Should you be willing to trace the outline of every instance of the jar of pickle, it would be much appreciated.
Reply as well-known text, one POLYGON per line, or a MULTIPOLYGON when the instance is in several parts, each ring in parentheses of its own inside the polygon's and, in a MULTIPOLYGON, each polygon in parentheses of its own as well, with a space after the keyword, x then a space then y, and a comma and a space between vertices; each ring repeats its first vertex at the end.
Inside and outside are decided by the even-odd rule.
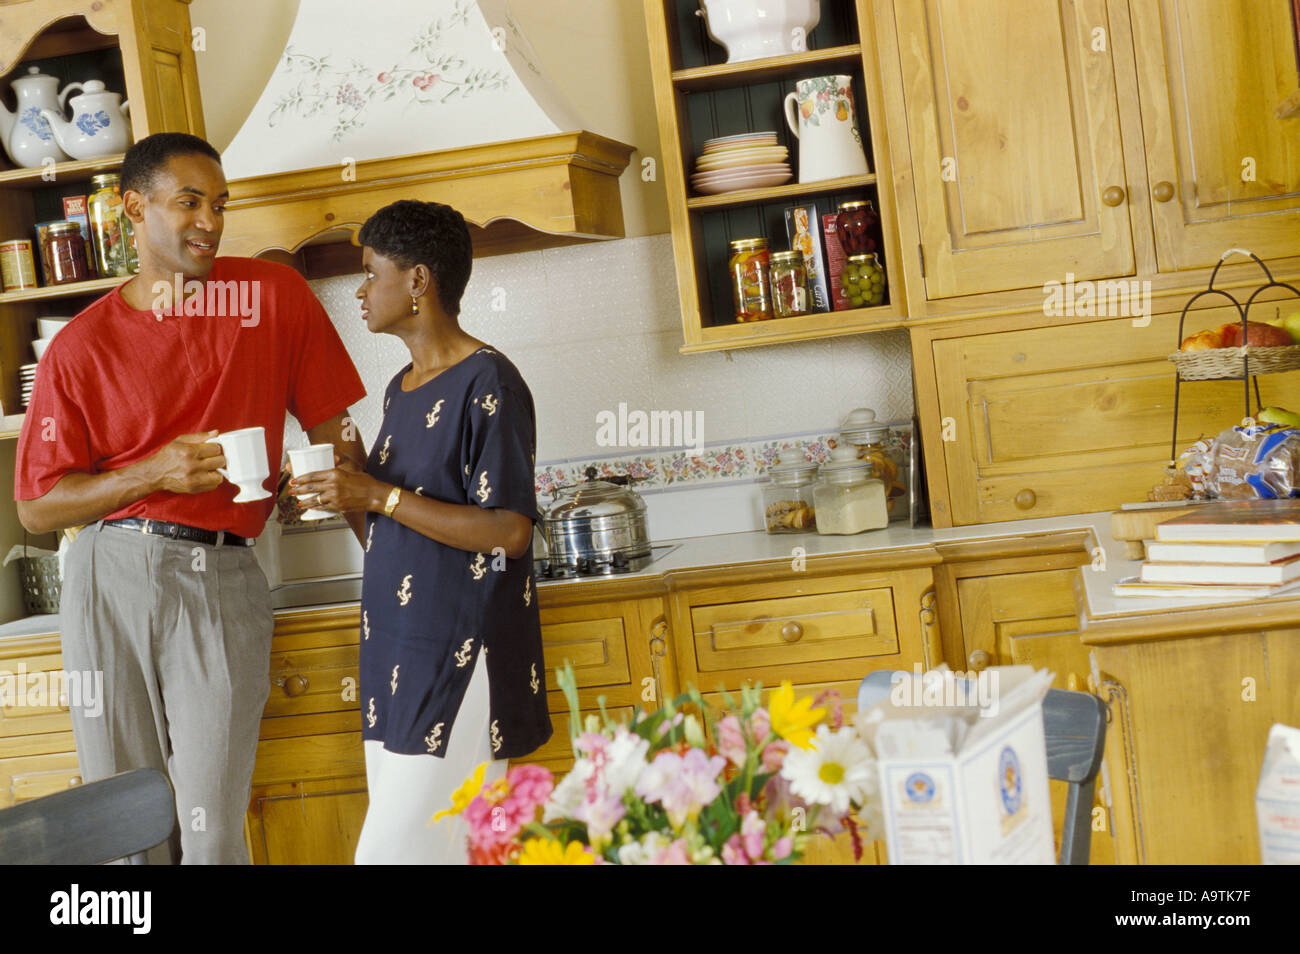
POLYGON ((762 238, 735 240, 729 244, 732 254, 729 262, 736 321, 743 322, 770 319, 773 315, 769 279, 770 259, 768 241, 762 238))
POLYGON ((863 200, 840 203, 836 221, 836 233, 846 257, 871 253, 880 251, 876 239, 879 222, 879 217, 870 201, 863 200))
POLYGON ((139 266, 132 224, 125 214, 120 193, 120 176, 114 172, 93 176, 92 183, 97 190, 88 198, 88 216, 94 241, 99 272, 104 277, 125 277, 139 271, 139 266))
POLYGON ((85 245, 78 222, 64 221, 52 223, 46 231, 43 251, 44 261, 49 263, 48 281, 50 285, 87 281, 90 277, 90 267, 86 257, 85 245))
POLYGON ((817 462, 803 460, 801 454, 798 459, 775 464, 768 468, 769 480, 761 489, 765 527, 768 533, 804 532, 814 529, 816 525, 813 491, 818 469, 817 462))
POLYGON ((798 251, 773 252, 770 259, 770 282, 774 315, 779 318, 806 314, 808 310, 808 294, 806 284, 806 273, 803 255, 798 251))
POLYGON ((817 515, 817 529, 820 534, 854 534, 887 527, 888 519, 885 490, 881 481, 872 475, 870 464, 856 459, 833 459, 821 466, 820 479, 814 486, 814 499, 817 515))
POLYGON ((885 280, 884 271, 879 262, 876 254, 852 255, 847 259, 841 274, 841 293, 848 301, 851 307, 868 307, 883 304, 885 289, 885 280))
POLYGON ((841 424, 840 445, 854 449, 855 458, 872 464, 873 474, 881 480, 885 488, 891 516, 899 516, 895 511, 907 506, 905 495, 906 489, 899 477, 898 464, 886 453, 885 444, 889 430, 888 424, 876 422, 875 411, 865 408, 859 408, 851 412, 841 424))

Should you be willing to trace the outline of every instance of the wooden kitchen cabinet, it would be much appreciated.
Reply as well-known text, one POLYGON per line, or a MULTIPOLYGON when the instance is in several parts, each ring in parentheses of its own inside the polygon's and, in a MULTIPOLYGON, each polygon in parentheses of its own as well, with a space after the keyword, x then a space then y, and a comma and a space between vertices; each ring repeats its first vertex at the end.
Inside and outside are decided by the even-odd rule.
POLYGON ((9 692, 0 701, 0 809, 63 790, 81 782, 70 716, 66 700, 49 700, 52 704, 43 704, 45 697, 34 695, 37 685, 18 678, 23 674, 34 674, 44 688, 54 690, 47 674, 59 672, 63 666, 58 636, 37 636, 0 642, 0 669, 9 692))
POLYGON ((1061 278, 1067 266, 1088 279, 1131 274, 1135 266, 1125 193, 1126 183, 1114 65, 1110 55, 1091 50, 1093 30, 1110 28, 1106 0, 1067 0, 993 5, 952 0, 879 1, 874 6, 878 33, 898 42, 902 111, 890 119, 906 129, 926 297, 934 299, 1023 287, 1061 278))
MULTIPOLYGON (((1123 503, 1145 500, 1148 491, 1163 479, 1173 436, 1174 367, 1166 358, 1178 345, 1178 314, 1154 315, 1149 325, 1138 327, 1128 318, 1044 327, 1016 328, 1011 321, 985 323, 991 331, 957 337, 961 329, 919 335, 914 352, 919 381, 934 382, 932 410, 920 413, 921 425, 937 438, 924 443, 934 526, 950 526, 1116 509, 1123 503)), ((1181 389, 1178 450, 1240 422, 1245 414, 1245 395, 1241 381, 1186 382, 1181 389)), ((1300 375, 1278 374, 1258 378, 1264 406, 1300 407, 1300 375)), ((1237 316, 1232 306, 1193 311, 1188 317, 1187 331, 1213 328, 1237 316)), ((1274 306, 1259 306, 1266 317, 1273 317, 1274 306)))

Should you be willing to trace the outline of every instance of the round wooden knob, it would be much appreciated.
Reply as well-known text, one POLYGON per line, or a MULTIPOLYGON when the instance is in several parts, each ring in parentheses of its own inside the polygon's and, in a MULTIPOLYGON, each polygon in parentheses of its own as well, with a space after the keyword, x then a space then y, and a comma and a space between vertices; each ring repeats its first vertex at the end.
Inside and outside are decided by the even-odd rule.
POLYGON ((73 787, 81 784, 82 780, 81 776, 75 775, 69 778, 68 783, 69 787, 73 787))
POLYGON ((1154 198, 1161 203, 1166 202, 1173 198, 1175 192, 1173 184, 1167 181, 1161 181, 1154 186, 1152 192, 1154 198))
POLYGON ((1079 677, 1074 673, 1072 672, 1067 675, 1066 686, 1067 690, 1072 691, 1080 691, 1080 682, 1079 677))
POLYGON ((1036 504, 1036 494, 1030 489, 1023 489, 1016 494, 1014 501, 1015 506, 1023 510, 1027 510, 1033 508, 1036 504))
POLYGON ((790 621, 783 625, 780 632, 781 638, 788 643, 794 643, 801 639, 803 632, 802 627, 798 622, 790 621))
POLYGON ((296 697, 305 693, 309 687, 309 683, 306 677, 300 674, 295 674, 286 678, 283 683, 283 687, 286 694, 291 697, 296 697))
POLYGON ((1118 186, 1111 186, 1104 190, 1102 194, 1102 202, 1108 206, 1115 207, 1122 203, 1125 197, 1125 192, 1123 188, 1118 186))
POLYGON ((987 651, 980 649, 971 652, 968 659, 969 668, 973 671, 978 672, 987 668, 992 663, 992 657, 987 651))

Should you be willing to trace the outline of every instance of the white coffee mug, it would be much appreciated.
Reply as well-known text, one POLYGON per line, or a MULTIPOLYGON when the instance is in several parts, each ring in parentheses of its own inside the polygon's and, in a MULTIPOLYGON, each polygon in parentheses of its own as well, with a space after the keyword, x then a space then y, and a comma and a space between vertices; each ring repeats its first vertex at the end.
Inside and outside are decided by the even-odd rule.
MULTIPOLYGON (((313 473, 332 469, 334 465, 334 446, 330 444, 316 444, 303 448, 292 449, 288 451, 291 473, 295 478, 313 473)), ((334 512, 313 508, 309 508, 300 515, 302 520, 317 520, 337 516, 334 512)), ((300 502, 316 495, 310 494, 295 495, 300 502)))
POLYGON ((223 477, 240 487, 240 492, 233 500, 238 503, 260 501, 272 495, 263 485, 270 475, 267 459, 264 428, 259 426, 236 430, 220 434, 211 440, 221 446, 228 466, 219 470, 223 477))

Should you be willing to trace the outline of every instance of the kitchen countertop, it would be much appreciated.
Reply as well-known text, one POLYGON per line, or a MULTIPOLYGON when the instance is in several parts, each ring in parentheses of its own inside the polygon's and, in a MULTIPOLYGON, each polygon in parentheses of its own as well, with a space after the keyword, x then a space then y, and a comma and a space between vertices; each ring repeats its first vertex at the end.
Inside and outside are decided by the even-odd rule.
MULTIPOLYGON (((1045 518, 946 529, 910 528, 897 523, 885 529, 852 536, 821 535, 816 533, 775 535, 760 531, 660 541, 677 547, 645 569, 612 577, 540 580, 538 590, 650 579, 677 571, 790 561, 799 546, 806 558, 868 552, 902 551, 952 543, 1038 536, 1083 531, 1091 534, 1092 563, 1081 569, 1085 604, 1081 612, 1081 624, 1086 628, 1087 621, 1173 613, 1188 609, 1245 602, 1256 603, 1260 600, 1225 600, 1155 599, 1112 596, 1111 588, 1117 580, 1137 574, 1140 563, 1123 558, 1123 544, 1109 537, 1110 511, 1045 518)), ((272 592, 276 615, 303 609, 356 604, 360 598, 360 577, 281 586, 272 592)), ((58 633, 59 616, 42 614, 0 625, 0 639, 58 633)))

